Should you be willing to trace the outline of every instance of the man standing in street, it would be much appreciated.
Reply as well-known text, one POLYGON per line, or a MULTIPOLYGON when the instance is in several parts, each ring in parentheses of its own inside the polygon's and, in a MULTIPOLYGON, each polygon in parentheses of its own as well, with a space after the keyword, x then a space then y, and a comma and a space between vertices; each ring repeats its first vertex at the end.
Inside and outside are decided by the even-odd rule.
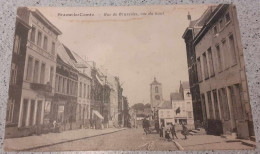
POLYGON ((175 135, 176 139, 178 139, 175 128, 175 125, 171 123, 171 132, 173 140, 175 135))
POLYGON ((149 129, 150 125, 148 120, 145 118, 144 118, 143 122, 142 126, 143 124, 143 129, 144 129, 146 136, 149 132, 149 129))

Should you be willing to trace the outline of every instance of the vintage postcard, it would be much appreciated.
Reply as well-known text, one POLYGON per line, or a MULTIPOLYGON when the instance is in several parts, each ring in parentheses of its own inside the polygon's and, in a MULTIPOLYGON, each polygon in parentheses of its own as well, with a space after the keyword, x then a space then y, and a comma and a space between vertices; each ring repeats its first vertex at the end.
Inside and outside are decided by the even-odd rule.
POLYGON ((216 5, 183 5, 149 6, 105 7, 19 7, 17 11, 10 76, 9 97, 7 104, 4 146, 5 151, 102 151, 108 150, 119 151, 155 151, 200 150, 248 150, 255 149, 255 137, 242 46, 236 7, 232 4, 220 4, 216 5))

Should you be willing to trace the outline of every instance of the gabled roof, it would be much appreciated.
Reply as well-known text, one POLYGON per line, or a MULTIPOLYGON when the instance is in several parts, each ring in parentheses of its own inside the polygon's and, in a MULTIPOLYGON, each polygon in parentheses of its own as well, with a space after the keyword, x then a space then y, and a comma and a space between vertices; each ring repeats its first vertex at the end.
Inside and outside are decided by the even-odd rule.
POLYGON ((184 100, 181 94, 182 93, 171 93, 170 96, 171 100, 174 101, 180 100, 184 100))
POLYGON ((189 81, 184 81, 180 84, 182 84, 183 89, 190 89, 189 81))
POLYGON ((77 70, 78 70, 75 66, 73 60, 72 61, 66 50, 70 50, 62 44, 58 47, 57 52, 57 57, 58 57, 66 64, 77 70))
POLYGON ((161 103, 157 106, 161 109, 171 109, 172 107, 171 101, 165 101, 161 103))

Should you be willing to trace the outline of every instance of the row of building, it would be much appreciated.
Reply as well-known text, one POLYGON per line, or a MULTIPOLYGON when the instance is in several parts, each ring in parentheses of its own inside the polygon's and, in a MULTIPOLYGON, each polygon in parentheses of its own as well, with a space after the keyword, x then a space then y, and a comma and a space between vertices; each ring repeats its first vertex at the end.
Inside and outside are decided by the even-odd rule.
POLYGON ((53 127, 58 127, 59 131, 72 129, 85 128, 96 128, 111 127, 126 126, 128 114, 128 103, 127 99, 123 94, 123 89, 120 83, 119 77, 113 76, 99 69, 94 61, 87 61, 82 58, 76 53, 59 41, 58 36, 63 33, 49 21, 39 10, 26 8, 17 9, 16 25, 10 80, 9 93, 9 97, 7 105, 6 128, 6 138, 27 136, 36 133, 46 133, 53 129, 53 127))
POLYGON ((195 123, 206 128, 207 132, 213 134, 227 134, 236 133, 239 138, 247 138, 254 135, 253 123, 251 109, 249 101, 248 87, 247 83, 245 66, 238 20, 235 5, 222 4, 217 6, 212 6, 207 9, 200 18, 196 20, 192 20, 190 15, 187 16, 191 23, 186 29, 183 35, 186 45, 188 68, 191 94, 192 98, 195 123))

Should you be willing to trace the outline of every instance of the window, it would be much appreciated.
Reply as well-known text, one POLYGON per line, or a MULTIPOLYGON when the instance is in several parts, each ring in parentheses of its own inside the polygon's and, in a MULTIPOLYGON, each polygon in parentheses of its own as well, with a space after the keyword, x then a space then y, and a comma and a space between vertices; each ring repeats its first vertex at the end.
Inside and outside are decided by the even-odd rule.
POLYGON ((187 110, 191 110, 191 103, 189 102, 187 102, 187 110))
POLYGON ((39 71, 39 61, 37 60, 35 60, 34 70, 33 81, 34 83, 38 83, 39 71))
POLYGON ((66 90, 67 80, 66 78, 63 78, 63 86, 62 93, 66 94, 66 90))
POLYGON ((47 50, 48 41, 47 36, 44 36, 43 49, 47 50))
POLYGON ((202 77, 201 64, 200 57, 198 57, 197 60, 197 67, 198 77, 198 81, 202 81, 202 77))
POLYGON ((30 41, 35 42, 35 40, 36 28, 33 26, 32 26, 30 38, 30 41))
POLYGON ((223 40, 222 43, 222 48, 224 59, 224 63, 225 69, 229 67, 229 55, 227 49, 226 40, 223 40))
POLYGON ((218 33, 217 26, 214 26, 213 30, 214 28, 214 34, 216 35, 218 33))
POLYGON ((20 54, 20 50, 21 38, 20 36, 16 34, 15 36, 14 45, 14 53, 19 54, 20 54))
POLYGON ((230 114, 228 102, 227 97, 227 93, 225 88, 223 88, 219 90, 219 97, 220 101, 219 99, 221 111, 222 117, 224 120, 229 120, 230 118, 230 114))
POLYGON ((55 44, 56 43, 52 42, 52 46, 51 53, 54 54, 55 54, 55 44))
POLYGON ((87 91, 88 96, 86 97, 90 98, 90 86, 88 84, 87 89, 88 93, 87 91))
POLYGON ((230 20, 230 14, 228 12, 225 16, 226 22, 227 24, 230 20))
POLYGON ((241 99, 241 95, 240 88, 239 84, 235 84, 237 85, 230 86, 229 89, 231 97, 233 110, 234 114, 235 121, 236 120, 242 120, 244 116, 243 112, 243 108, 241 99))
POLYGON ((53 84, 53 77, 54 73, 54 69, 51 65, 50 72, 50 82, 49 80, 51 87, 53 84))
POLYGON ((202 57, 203 55, 203 62, 204 74, 204 78, 205 80, 209 78, 208 67, 207 60, 206 53, 203 53, 202 57))
POLYGON ((215 115, 217 120, 220 120, 219 110, 218 105, 218 101, 217 94, 216 90, 214 90, 212 91, 213 95, 214 105, 215 111, 215 115))
POLYGON ((58 92, 61 93, 62 93, 62 89, 63 79, 60 75, 59 77, 59 83, 58 92))
POLYGON ((10 79, 11 77, 10 82, 10 84, 16 84, 17 80, 17 74, 18 66, 14 63, 12 63, 11 66, 11 72, 10 79))
POLYGON ((14 101, 16 100, 13 99, 9 99, 7 104, 6 117, 6 121, 7 123, 11 123, 13 120, 14 105, 14 101))
POLYGON ((170 111, 167 111, 167 117, 170 118, 170 111))
POLYGON ((29 125, 32 126, 33 124, 34 112, 35 104, 35 100, 31 100, 30 107, 30 112, 29 121, 29 125))
POLYGON ((58 91, 59 85, 58 87, 59 83, 59 77, 60 76, 56 75, 55 84, 55 89, 57 93, 58 91))
POLYGON ((221 30, 222 30, 224 26, 224 21, 222 19, 219 21, 220 29, 221 30))
POLYGON ((22 117, 21 126, 26 126, 26 119, 28 110, 27 109, 28 103, 28 99, 24 99, 23 101, 22 112, 22 117))
POLYGON ((84 84, 84 89, 83 94, 84 92, 84 98, 86 98, 86 84, 84 84))
POLYGON ((211 91, 208 91, 207 93, 208 103, 209 111, 210 119, 214 119, 213 110, 212 102, 211 95, 211 91))
POLYGON ((83 96, 82 95, 82 83, 80 81, 79 92, 79 97, 83 96))
POLYGON ((221 72, 222 70, 222 60, 221 55, 220 46, 218 45, 216 46, 216 50, 217 54, 216 52, 217 56, 217 61, 218 71, 221 72))
POLYGON ((40 81, 41 84, 44 84, 45 80, 45 65, 46 64, 42 63, 41 68, 40 81))
POLYGON ((70 80, 68 78, 67 83, 67 94, 70 94, 70 80))
POLYGON ((212 51, 210 47, 208 50, 208 55, 210 70, 210 75, 211 77, 215 75, 214 68, 213 59, 212 55, 212 51))
POLYGON ((38 46, 41 46, 42 38, 42 33, 40 32, 38 32, 38 36, 37 43, 38 46))
POLYGON ((28 56, 27 69, 26 80, 31 81, 32 72, 33 66, 33 58, 30 56, 28 56))
POLYGON ((158 93, 158 87, 156 85, 155 89, 155 93, 158 93))
POLYGON ((188 118, 190 118, 191 120, 192 116, 192 112, 187 112, 188 114, 188 118))
POLYGON ((237 63, 236 58, 235 48, 234 39, 233 35, 230 35, 229 38, 230 51, 231 65, 233 65, 237 63))

